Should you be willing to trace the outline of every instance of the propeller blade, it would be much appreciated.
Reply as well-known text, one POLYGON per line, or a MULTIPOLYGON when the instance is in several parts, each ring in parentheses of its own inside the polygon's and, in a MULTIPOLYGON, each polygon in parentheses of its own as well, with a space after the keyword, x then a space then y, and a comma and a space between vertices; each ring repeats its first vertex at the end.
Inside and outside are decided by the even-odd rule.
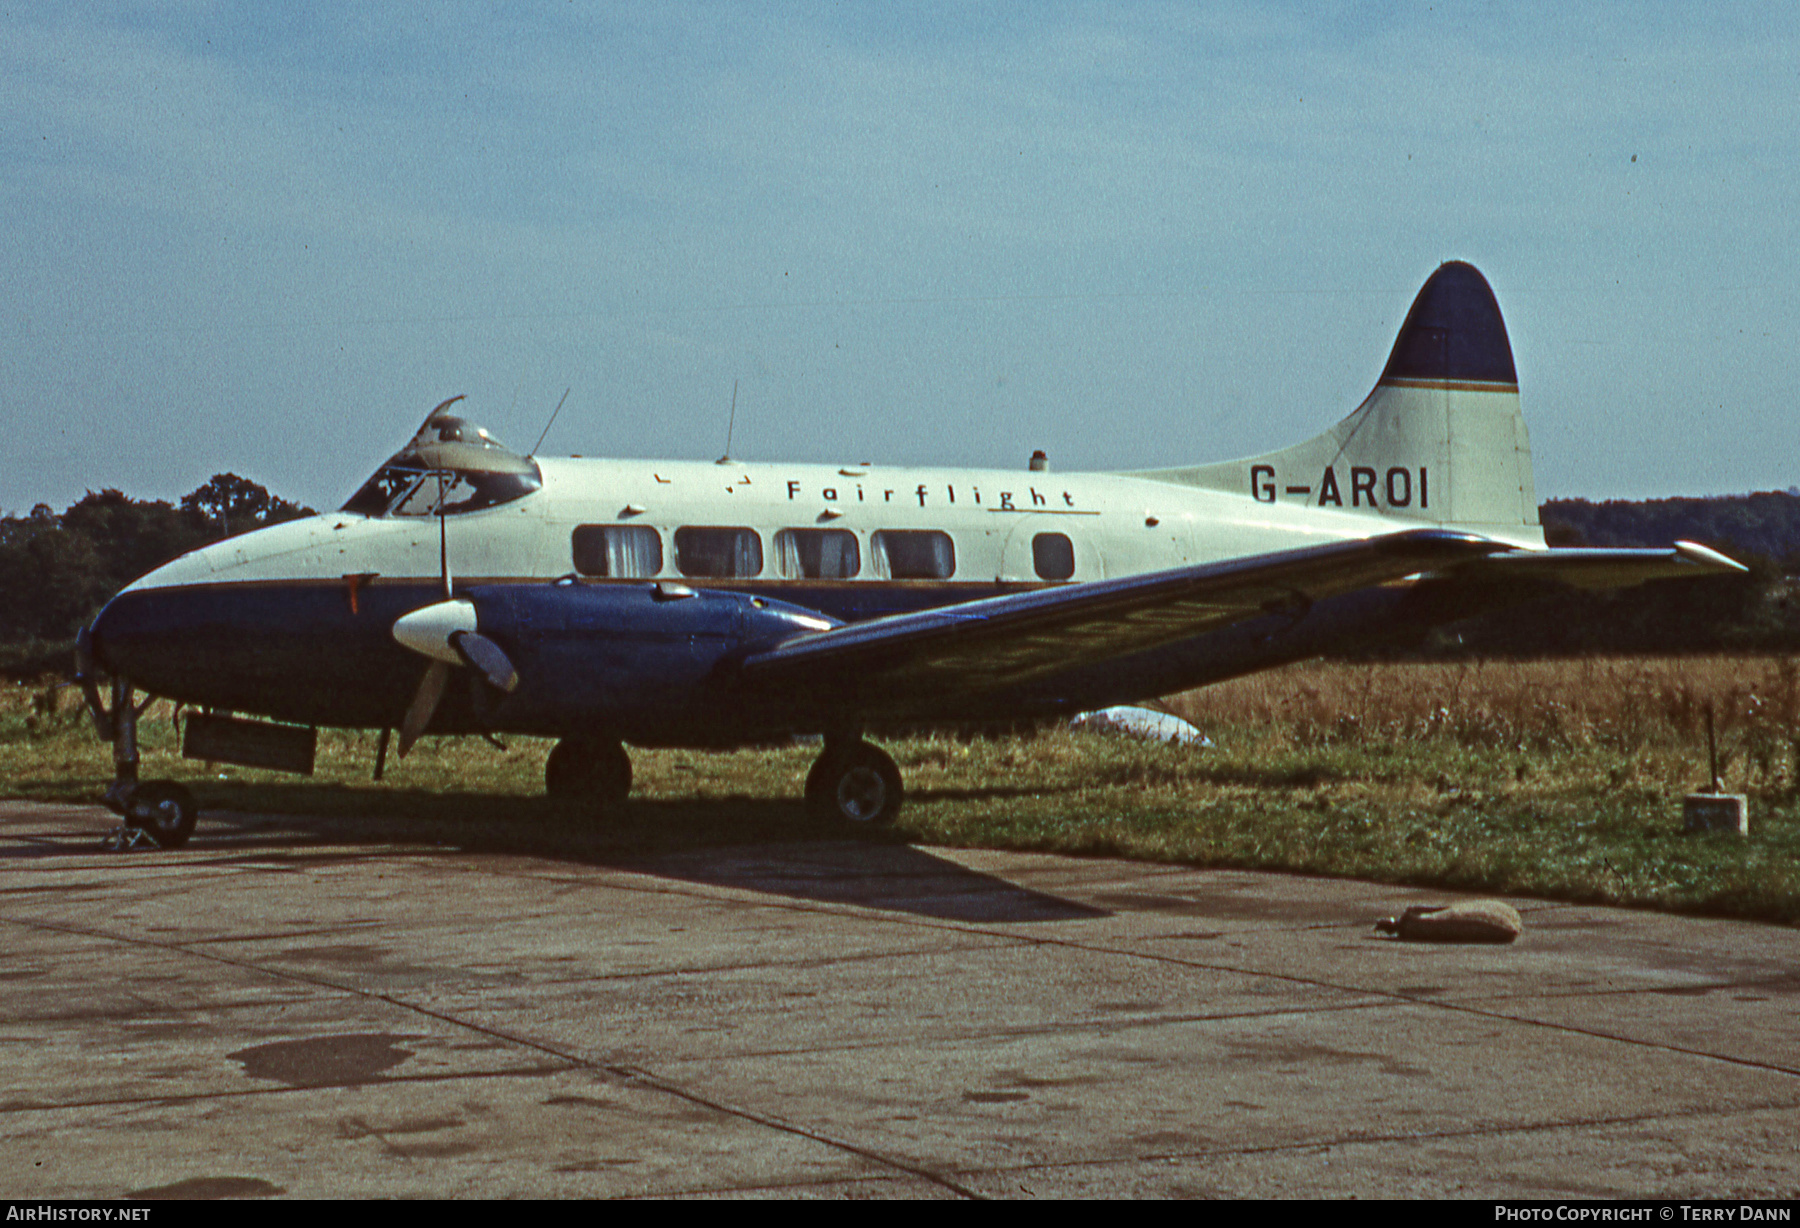
POLYGON ((428 668, 401 724, 399 733, 398 756, 403 759, 427 727, 442 697, 450 672, 450 665, 435 659, 428 668))
POLYGON ((468 665, 479 673, 496 689, 506 693, 514 692, 519 683, 519 677, 516 670, 502 649, 491 640, 475 632, 458 630, 450 633, 449 642, 468 665))
POLYGON ((396 620, 391 631, 396 642, 432 661, 399 727, 398 756, 404 758, 429 724, 441 700, 452 667, 468 667, 495 689, 509 694, 519 686, 518 672, 498 644, 476 632, 477 615, 472 601, 452 598, 413 610, 396 620))

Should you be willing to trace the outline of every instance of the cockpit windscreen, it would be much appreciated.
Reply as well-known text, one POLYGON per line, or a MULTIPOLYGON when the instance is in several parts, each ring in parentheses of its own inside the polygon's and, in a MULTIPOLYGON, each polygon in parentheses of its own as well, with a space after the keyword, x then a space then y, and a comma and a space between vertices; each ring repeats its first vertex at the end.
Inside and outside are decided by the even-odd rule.
POLYGON ((523 497, 542 487, 541 475, 535 461, 512 452, 480 426, 445 412, 457 397, 434 410, 411 442, 393 457, 343 505, 342 511, 371 516, 411 516, 454 515, 497 506, 523 497))

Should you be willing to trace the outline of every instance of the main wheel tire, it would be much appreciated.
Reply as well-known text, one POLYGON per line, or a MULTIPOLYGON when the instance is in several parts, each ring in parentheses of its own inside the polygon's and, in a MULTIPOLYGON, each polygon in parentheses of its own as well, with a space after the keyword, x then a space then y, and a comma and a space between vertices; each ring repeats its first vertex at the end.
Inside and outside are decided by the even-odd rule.
POLYGON ((864 831, 891 826, 898 814, 905 794, 898 767, 887 753, 863 741, 824 753, 809 772, 806 787, 806 802, 809 813, 819 822, 853 830, 864 831))
POLYGON ((142 784, 132 791, 125 803, 123 818, 125 825, 146 832, 160 847, 171 849, 185 845, 191 836, 198 817, 197 801, 189 790, 178 783, 166 781, 150 781, 142 784))
POLYGON ((551 798, 603 810, 620 805, 630 792, 632 769, 629 757, 619 742, 570 738, 561 741, 552 751, 546 764, 546 791, 551 798))

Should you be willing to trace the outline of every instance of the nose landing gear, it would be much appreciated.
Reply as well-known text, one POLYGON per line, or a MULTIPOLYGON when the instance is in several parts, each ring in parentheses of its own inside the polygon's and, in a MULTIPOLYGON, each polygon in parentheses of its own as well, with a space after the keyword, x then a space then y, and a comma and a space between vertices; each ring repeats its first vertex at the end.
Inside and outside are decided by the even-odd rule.
POLYGON ((85 631, 78 643, 79 678, 99 731, 112 742, 115 777, 102 802, 123 820, 121 828, 108 841, 108 846, 123 849, 145 845, 173 850, 186 844, 193 832, 198 816, 198 803, 188 788, 173 781, 140 781, 137 720, 155 697, 147 696, 141 706, 136 704, 133 689, 128 680, 119 676, 111 679, 111 712, 101 702, 85 631))
POLYGON ((198 817, 198 806, 193 794, 181 784, 168 781, 152 781, 139 784, 130 791, 122 811, 124 826, 148 835, 160 848, 178 848, 185 844, 192 834, 198 817))

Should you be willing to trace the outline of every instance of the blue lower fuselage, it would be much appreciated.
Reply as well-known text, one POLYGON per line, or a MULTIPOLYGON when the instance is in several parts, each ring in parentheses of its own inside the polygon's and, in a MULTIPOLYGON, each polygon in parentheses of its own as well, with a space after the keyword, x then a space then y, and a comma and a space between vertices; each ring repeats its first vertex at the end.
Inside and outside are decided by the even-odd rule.
MULTIPOLYGON (((557 736, 602 731, 642 744, 728 745, 861 723, 857 713, 834 708, 805 693, 741 694, 732 685, 730 662, 743 652, 795 634, 789 612, 818 613, 843 623, 959 603, 1030 587, 1021 585, 750 582, 696 589, 693 597, 668 599, 649 581, 569 582, 522 581, 457 587, 479 612, 482 633, 497 641, 517 665, 522 682, 512 695, 500 695, 463 670, 430 725, 433 732, 512 732, 557 736)), ((292 581, 139 588, 120 594, 98 617, 90 634, 98 663, 144 690, 208 709, 255 714, 295 724, 373 728, 396 726, 419 684, 426 663, 396 642, 390 630, 399 617, 443 598, 438 585, 416 582, 370 583, 353 595, 344 582, 292 581)), ((1379 588, 1319 602, 1300 615, 1281 613, 1097 665, 1082 666, 979 697, 958 697, 929 719, 949 723, 1040 719, 1165 694, 1357 643, 1417 631, 1413 595, 1405 588, 1379 588)))

